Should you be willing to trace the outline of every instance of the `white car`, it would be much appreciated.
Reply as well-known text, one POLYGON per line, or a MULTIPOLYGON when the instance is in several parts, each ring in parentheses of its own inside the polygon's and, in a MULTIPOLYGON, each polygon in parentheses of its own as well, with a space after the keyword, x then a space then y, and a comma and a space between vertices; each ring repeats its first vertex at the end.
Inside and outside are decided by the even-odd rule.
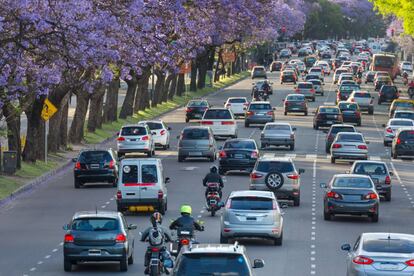
POLYGON ((246 97, 229 97, 225 103, 225 108, 226 108, 232 111, 232 113, 236 116, 244 116, 246 108, 248 107, 249 103, 246 97))
POLYGON ((334 83, 335 85, 338 82, 339 78, 342 73, 348 73, 348 70, 344 68, 339 68, 337 69, 336 69, 333 77, 334 83))
POLYGON ((171 128, 166 126, 164 122, 161 120, 152 120, 150 121, 140 121, 139 124, 144 124, 148 125, 152 133, 152 137, 156 146, 160 146, 164 149, 168 149, 170 146, 170 132, 171 128))
POLYGON ((311 74, 318 75, 320 80, 323 82, 324 82, 324 77, 323 68, 321 67, 312 67, 310 68, 308 73, 311 74))
POLYGON ((338 88, 342 83, 344 81, 354 81, 354 79, 353 74, 349 73, 342 73, 339 77, 337 84, 338 84, 338 88))
POLYGON ((411 63, 412 62, 404 61, 402 63, 401 61, 400 70, 402 72, 406 71, 409 72, 413 72, 413 67, 411 63))
POLYGON ((382 126, 385 127, 384 132, 384 146, 387 146, 392 143, 393 139, 394 139, 395 135, 400 128, 414 127, 414 121, 410 119, 405 119, 401 118, 395 119, 397 118, 391 118, 386 125, 382 126))
POLYGON ((117 143, 117 147, 118 157, 120 158, 129 153, 145 153, 148 157, 152 157, 155 153, 155 144, 153 138, 153 134, 147 124, 138 124, 136 125, 129 125, 123 126, 118 134, 117 143))
POLYGON ((330 67, 327 61, 317 61, 316 66, 318 66, 322 67, 324 74, 325 75, 330 75, 330 67))
POLYGON ((236 138, 238 134, 237 123, 231 110, 224 108, 210 108, 205 112, 201 121, 201 125, 210 127, 215 137, 221 137, 225 136, 229 137, 236 138))

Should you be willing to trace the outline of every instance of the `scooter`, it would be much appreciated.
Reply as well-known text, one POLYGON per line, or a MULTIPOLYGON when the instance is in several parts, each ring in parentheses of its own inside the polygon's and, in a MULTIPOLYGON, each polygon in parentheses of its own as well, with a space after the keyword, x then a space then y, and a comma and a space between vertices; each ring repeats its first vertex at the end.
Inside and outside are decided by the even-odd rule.
POLYGON ((207 192, 206 199, 207 209, 211 214, 211 216, 215 216, 216 212, 221 209, 222 205, 220 193, 220 188, 219 183, 207 183, 207 192))

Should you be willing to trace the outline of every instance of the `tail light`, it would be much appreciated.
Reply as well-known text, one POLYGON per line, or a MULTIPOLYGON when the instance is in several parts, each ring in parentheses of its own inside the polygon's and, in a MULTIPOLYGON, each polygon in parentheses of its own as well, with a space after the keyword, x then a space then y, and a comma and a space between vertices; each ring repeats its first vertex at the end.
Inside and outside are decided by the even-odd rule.
POLYGON ((158 198, 159 200, 163 199, 164 194, 162 190, 159 190, 158 193, 158 198))
POLYGON ((267 115, 274 115, 274 112, 273 111, 269 111, 268 110, 267 115))
POLYGON ((109 163, 109 169, 114 169, 115 163, 112 159, 109 163))
POLYGON ((118 234, 115 239, 116 243, 125 243, 126 241, 127 240, 125 235, 123 234, 118 234))
POLYGON ((399 138, 397 138, 396 144, 399 144, 397 145, 401 144, 401 139, 399 138))
POLYGON ((125 138, 123 137, 119 137, 118 136, 117 141, 125 141, 125 138))
POLYGON ((366 150, 367 148, 367 146, 365 145, 358 145, 358 149, 362 149, 366 150))
POLYGON ((226 152, 223 150, 219 152, 219 158, 226 158, 227 156, 226 152))
POLYGON ((143 141, 145 141, 149 140, 149 136, 144 136, 140 139, 143 141))
POLYGON ((353 98, 352 97, 351 102, 355 102, 355 99, 353 98))
POLYGON ((315 93, 315 90, 313 89, 310 90, 311 93, 315 93))
POLYGON ((151 250, 151 252, 159 252, 160 250, 160 248, 156 247, 152 247, 151 250))
POLYGON ((81 163, 80 162, 76 162, 75 165, 75 169, 79 169, 77 170, 81 169, 81 163))
POLYGON ((378 199, 378 198, 377 194, 373 193, 369 193, 363 197, 365 198, 363 199, 369 200, 378 199))
POLYGON ((334 149, 339 148, 340 148, 343 146, 340 144, 334 144, 333 143, 332 148, 336 148, 334 149))
POLYGON ((257 151, 252 151, 251 154, 251 158, 257 159, 258 158, 258 154, 257 151))
POLYGON ((301 89, 297 88, 296 87, 295 92, 299 92, 300 90, 301 89))
POLYGON ((228 199, 226 204, 225 208, 229 209, 231 206, 231 199, 228 199))
POLYGON ((406 265, 411 267, 414 266, 414 259, 412 259, 405 262, 406 265))
POLYGON ((213 125, 213 122, 211 121, 202 121, 201 124, 204 125, 213 125))
POLYGON ((166 130, 161 130, 160 135, 165 135, 166 134, 166 130))
POLYGON ((390 127, 386 129, 386 132, 389 133, 393 133, 392 127, 391 129, 390 127))
POLYGON ((122 199, 122 192, 121 191, 117 191, 116 197, 118 198, 116 199, 122 199))
POLYGON ((277 208, 277 204, 275 200, 272 201, 272 206, 273 210, 276 210, 277 208))
POLYGON ((286 176, 290 179, 296 180, 300 178, 299 174, 290 174, 286 176))
POLYGON ((291 102, 285 101, 284 104, 286 106, 288 106, 290 103, 291 102))
POLYGON ((351 261, 354 263, 360 265, 369 265, 373 263, 374 261, 371 259, 367 257, 361 256, 357 256, 351 261))
POLYGON ((224 125, 233 125, 236 123, 233 121, 222 121, 221 124, 224 125))
POLYGON ((322 117, 322 115, 321 114, 317 114, 316 118, 319 119, 323 118, 322 117))
POLYGON ((387 175, 385 178, 385 184, 391 185, 389 184, 391 184, 391 180, 390 176, 387 175))
POLYGON ((294 133, 293 135, 292 133, 290 136, 291 139, 294 139, 295 137, 294 133))
POLYGON ((263 177, 265 175, 258 173, 251 173, 250 176, 251 179, 259 179, 263 177))
POLYGON ((64 242, 67 243, 73 243, 74 241, 74 236, 71 234, 65 234, 64 238, 64 242))
POLYGON ((249 116, 256 114, 252 111, 248 111, 247 114, 249 116))
POLYGON ((326 196, 329 198, 338 199, 342 199, 342 196, 339 194, 333 191, 329 191, 331 192, 327 192, 326 196))
POLYGON ((181 239, 180 242, 181 245, 189 245, 189 239, 181 239))

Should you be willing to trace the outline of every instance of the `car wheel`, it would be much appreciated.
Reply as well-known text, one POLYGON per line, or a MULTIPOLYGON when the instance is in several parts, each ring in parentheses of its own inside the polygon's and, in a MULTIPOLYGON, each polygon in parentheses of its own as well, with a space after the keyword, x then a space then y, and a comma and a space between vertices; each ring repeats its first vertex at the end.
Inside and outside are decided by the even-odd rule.
POLYGON ((284 115, 285 116, 287 116, 287 112, 285 110, 284 115))
POLYGON ((312 98, 312 102, 315 102, 315 98, 312 98))
POLYGON ((263 148, 264 150, 267 146, 267 144, 263 143, 261 145, 262 150, 263 148))
POLYGON ((391 191, 387 192, 384 196, 385 200, 389 202, 391 201, 391 191))
POLYGON ((125 153, 119 153, 118 151, 117 155, 119 160, 125 156, 125 153))
POLYGON ((148 153, 147 151, 147 157, 152 157, 153 151, 149 151, 148 153))
POLYGON ((368 112, 369 115, 373 115, 374 114, 374 110, 372 109, 371 108, 368 112))
POLYGON ((382 102, 379 100, 378 101, 378 105, 381 105, 382 102))
POLYGON ((308 116, 308 112, 304 112, 304 116, 308 116))
POLYGON ((300 193, 299 195, 293 198, 293 205, 296 206, 300 206, 300 193))
POLYGON ((383 144, 386 148, 388 146, 388 142, 384 141, 383 144))
POLYGON ((220 236, 220 243, 224 244, 228 244, 229 240, 229 238, 222 236, 222 233, 220 236))
POLYGON ((280 237, 274 239, 274 245, 277 246, 281 246, 283 241, 283 231, 280 236, 280 237))
POLYGON ((247 122, 245 122, 244 126, 247 128, 249 128, 249 123, 247 122))
POLYGON ((117 212, 124 213, 124 209, 118 205, 117 206, 117 212))
POLYGON ((295 145, 293 144, 294 145, 290 145, 289 147, 292 152, 295 148, 295 145))
POLYGON ((80 180, 76 179, 74 181, 74 185, 75 189, 79 189, 81 187, 81 183, 80 180))
POLYGON ((280 82, 280 84, 283 84, 283 82, 280 82))
POLYGON ((332 219, 332 215, 328 212, 324 210, 324 220, 329 221, 332 219))
POLYGON ((316 123, 315 128, 317 131, 319 128, 319 127, 316 123))
POLYGON ((132 265, 134 262, 134 249, 133 251, 134 246, 133 244, 131 255, 128 259, 128 265, 132 265))
POLYGON ((72 270, 72 262, 68 260, 65 258, 64 259, 64 271, 69 272, 73 271, 72 270))
POLYGON ((331 163, 334 164, 335 164, 336 160, 334 156, 333 158, 331 155, 331 163))
POLYGON ((322 91, 321 96, 324 96, 324 92, 323 93, 322 91))
POLYGON ((361 126, 361 121, 358 121, 357 126, 361 126))
POLYGON ((216 161, 215 160, 215 156, 214 155, 210 157, 209 156, 209 161, 212 162, 216 161))
POLYGON ((268 173, 265 179, 266 186, 271 190, 276 190, 283 186, 284 180, 284 178, 282 174, 278 172, 271 172, 269 173, 268 173))
POLYGON ((178 158, 178 162, 182 162, 186 159, 184 157, 179 155, 178 158))
POLYGON ((187 117, 185 120, 186 124, 187 123, 190 121, 187 117))
POLYGON ((128 260, 126 255, 120 262, 120 271, 122 271, 123 272, 128 271, 128 260))
POLYGON ((379 218, 379 213, 378 212, 372 215, 371 216, 371 222, 376 223, 378 222, 379 218))

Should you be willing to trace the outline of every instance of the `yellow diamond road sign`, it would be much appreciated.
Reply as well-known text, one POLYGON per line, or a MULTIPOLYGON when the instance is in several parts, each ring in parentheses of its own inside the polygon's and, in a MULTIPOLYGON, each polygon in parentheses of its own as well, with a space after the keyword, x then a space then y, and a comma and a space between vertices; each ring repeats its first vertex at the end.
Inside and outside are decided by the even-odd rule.
POLYGON ((47 98, 44 102, 43 108, 42 110, 41 117, 44 119, 42 120, 48 121, 57 111, 57 109, 47 98))

